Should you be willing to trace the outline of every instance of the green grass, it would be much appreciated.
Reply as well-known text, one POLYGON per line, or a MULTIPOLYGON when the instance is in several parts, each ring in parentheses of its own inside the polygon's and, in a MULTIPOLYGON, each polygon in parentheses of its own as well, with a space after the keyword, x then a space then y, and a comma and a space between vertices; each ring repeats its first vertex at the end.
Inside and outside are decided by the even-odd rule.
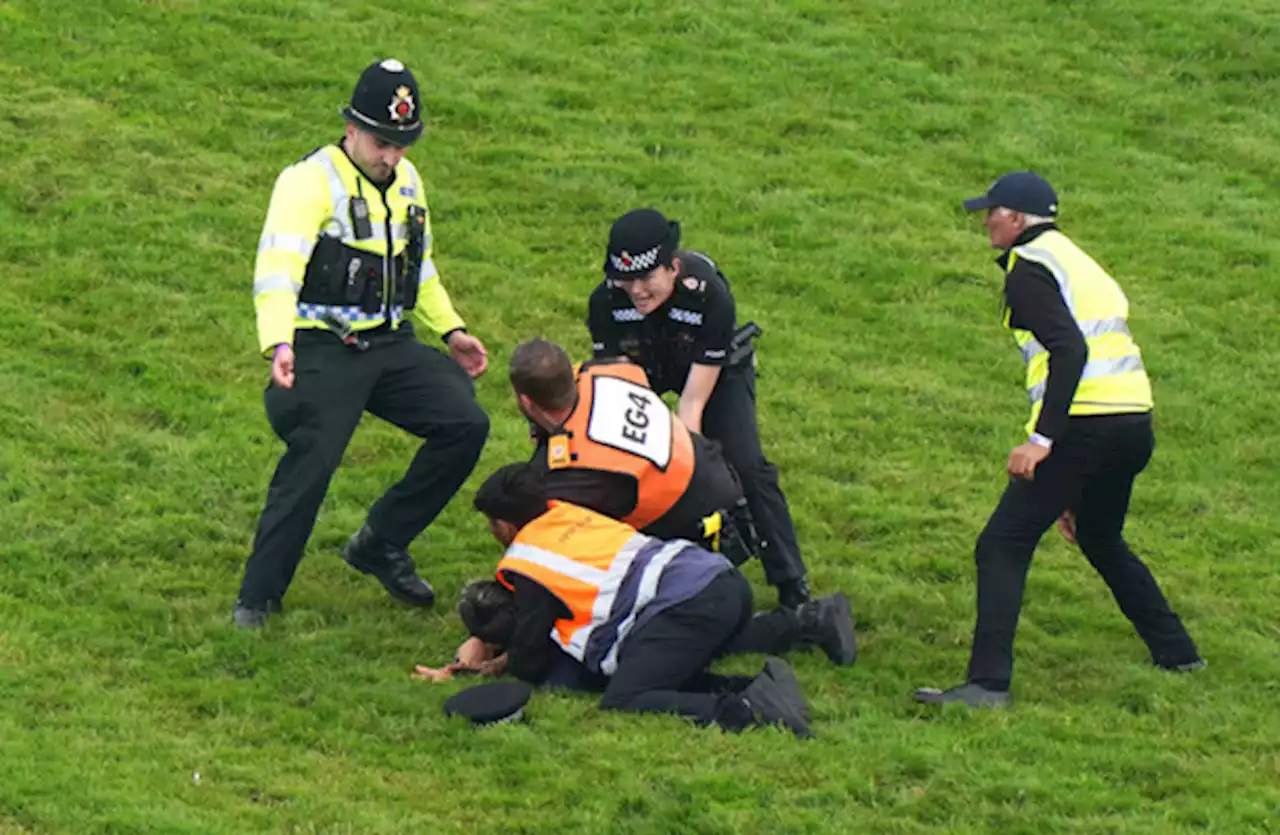
POLYGON ((1275 409, 1280 132, 1280 31, 1271 0, 985 3, 974 0, 673 2, 239 2, 0 2, 0 312, 0 833, 803 832, 1091 833, 1280 831, 1280 731, 1275 508, 1280 507, 1275 409), (588 697, 537 695, 528 724, 479 732, 444 720, 439 705, 457 686, 410 681, 412 663, 441 660, 463 634, 452 609, 461 583, 488 572, 497 554, 469 504, 475 478, 413 551, 443 597, 434 614, 400 608, 334 556, 369 504, 407 465, 414 442, 373 420, 360 429, 329 495, 283 616, 262 635, 234 631, 229 609, 279 445, 263 419, 250 290, 253 253, 272 179, 280 167, 339 134, 336 109, 367 62, 392 53, 417 69, 430 121, 412 157, 429 181, 440 267, 457 305, 490 348, 493 370, 478 387, 495 425, 477 477, 528 451, 501 372, 512 346, 539 332, 586 351, 582 319, 610 219, 634 205, 656 204, 684 222, 687 244, 710 251, 735 282, 741 317, 764 325, 760 411, 766 445, 782 474, 818 590, 846 589, 856 602, 864 655, 850 671, 798 656, 819 739, 806 744, 771 731, 730 737, 668 719, 601 715, 588 697), (1002 715, 922 712, 907 699, 915 685, 953 683, 963 672, 973 608, 972 541, 1001 490, 1003 461, 1024 419, 1017 352, 999 325, 999 280, 979 226, 957 207, 1005 169, 1035 166, 1060 187, 1066 229, 1122 280, 1156 388, 1159 449, 1136 494, 1129 531, 1212 664, 1194 678, 1160 674, 1083 558, 1047 538, 1031 574, 1019 639, 1014 711, 1002 715))

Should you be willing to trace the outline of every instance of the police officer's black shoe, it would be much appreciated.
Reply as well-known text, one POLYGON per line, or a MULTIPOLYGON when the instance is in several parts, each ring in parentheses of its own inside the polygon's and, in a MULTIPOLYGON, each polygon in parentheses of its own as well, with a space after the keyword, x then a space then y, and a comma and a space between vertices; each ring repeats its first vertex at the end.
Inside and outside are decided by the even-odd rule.
POLYGON ((802 604, 797 610, 800 626, 800 641, 818 646, 834 664, 846 666, 853 664, 857 657, 858 650, 850 601, 842 591, 832 595, 802 604))
POLYGON ((766 660, 765 669, 740 694, 750 709, 756 721, 760 724, 782 725, 799 737, 806 738, 813 736, 809 723, 808 708, 793 672, 785 662, 777 658, 771 657, 766 660))
POLYGON ((265 627, 268 615, 267 611, 262 608, 254 608, 237 604, 234 610, 233 619, 236 626, 241 629, 260 629, 265 627))
POLYGON ((236 626, 241 629, 260 629, 264 627, 269 615, 284 611, 280 600, 268 600, 263 606, 253 606, 247 605, 238 600, 233 613, 233 620, 236 626))
POLYGON ((812 599, 810 588, 806 577, 802 577, 782 582, 777 585, 779 606, 783 608, 796 608, 812 599))
POLYGON ((427 582, 416 574, 416 568, 412 559, 406 550, 394 546, 383 540, 366 524, 351 538, 342 551, 342 558, 354 568, 379 580, 392 597, 409 605, 425 607, 433 606, 435 599, 434 589, 427 582))
POLYGON ((1005 691, 992 690, 973 682, 970 682, 945 690, 930 687, 918 688, 913 695, 914 700, 921 703, 930 704, 962 703, 971 708, 984 708, 997 709, 1009 706, 1011 701, 1009 693, 1005 691))

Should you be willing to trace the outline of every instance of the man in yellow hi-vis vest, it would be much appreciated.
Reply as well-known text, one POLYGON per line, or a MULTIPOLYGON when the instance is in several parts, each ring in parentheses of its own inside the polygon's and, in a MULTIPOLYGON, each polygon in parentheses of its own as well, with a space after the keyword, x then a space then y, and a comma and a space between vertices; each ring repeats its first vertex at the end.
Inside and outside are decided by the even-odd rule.
POLYGON ((974 707, 1007 705, 1013 659, 1013 643, 1029 563, 1041 536, 1057 521, 1067 541, 1080 546, 1148 647, 1156 666, 1184 672, 1204 667, 1197 648, 1144 563, 1129 548, 1122 534, 1134 480, 1147 464, 1154 448, 1151 389, 1138 347, 1128 328, 1128 300, 1109 274, 1055 227, 1059 199, 1050 184, 1036 173, 1022 171, 1005 174, 984 195, 964 202, 967 211, 985 211, 991 247, 1003 251, 997 261, 1006 274, 1004 325, 1011 329, 1026 366, 1026 386, 1031 408, 1027 440, 1012 451, 1007 464, 1010 482, 975 546, 978 592, 976 627, 966 683, 949 689, 921 688, 915 698, 926 703, 960 702, 974 707))
POLYGON ((344 137, 286 168, 277 178, 259 244, 253 283, 260 351, 271 360, 271 380, 265 392, 265 408, 272 428, 288 447, 273 476, 235 609, 234 621, 243 628, 259 628, 276 612, 296 570, 330 480, 365 410, 425 440, 404 477, 370 508, 366 523, 342 551, 345 561, 378 579, 392 596, 411 605, 430 606, 435 592, 417 573, 406 547, 443 509, 473 469, 488 435, 488 418, 475 400, 471 378, 483 373, 488 362, 483 344, 467 332, 439 278, 432 257, 432 238, 423 181, 404 151, 422 134, 420 91, 412 73, 399 61, 390 59, 371 64, 362 74, 342 115, 347 123, 344 137), (409 315, 443 338, 453 359, 417 340, 409 315))

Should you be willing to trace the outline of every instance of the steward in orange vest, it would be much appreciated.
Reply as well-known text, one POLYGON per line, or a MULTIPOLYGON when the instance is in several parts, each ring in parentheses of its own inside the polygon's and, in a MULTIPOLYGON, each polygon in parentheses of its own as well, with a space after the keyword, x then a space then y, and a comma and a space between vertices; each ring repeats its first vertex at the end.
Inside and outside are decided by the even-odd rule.
MULTIPOLYGON (((808 735, 807 707, 786 662, 772 658, 756 678, 714 676, 707 669, 712 661, 730 651, 785 651, 787 643, 803 640, 796 611, 782 610, 753 617, 751 585, 723 556, 684 540, 663 541, 639 533, 629 526, 577 505, 548 500, 540 474, 529 464, 513 464, 496 471, 476 493, 475 504, 488 518, 491 532, 506 548, 493 580, 472 584, 464 590, 460 611, 472 635, 504 649, 496 669, 539 684, 558 649, 592 673, 609 677, 600 706, 606 709, 675 713, 737 731, 759 723, 781 723, 801 735, 808 735)), ((820 614, 827 644, 837 644, 850 664, 857 650, 847 601, 842 594, 805 604, 820 614)))
POLYGON ((681 538, 708 545, 738 564, 758 552, 757 542, 740 484, 716 443, 689 431, 652 389, 642 367, 625 361, 596 361, 582 364, 576 372, 567 354, 557 344, 536 338, 519 346, 511 358, 511 379, 521 411, 539 430, 533 464, 543 471, 548 496, 582 505, 661 539, 681 538))

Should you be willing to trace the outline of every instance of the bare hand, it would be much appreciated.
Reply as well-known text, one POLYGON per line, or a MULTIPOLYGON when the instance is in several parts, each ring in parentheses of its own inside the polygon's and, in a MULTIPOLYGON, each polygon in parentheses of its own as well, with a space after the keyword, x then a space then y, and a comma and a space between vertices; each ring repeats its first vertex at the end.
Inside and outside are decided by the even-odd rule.
POLYGON ((455 662, 442 668, 433 668, 420 665, 416 665, 412 677, 416 679, 420 679, 429 680, 437 683, 450 680, 456 672, 465 669, 465 665, 460 664, 455 662))
POLYGON ((1074 511, 1069 509, 1063 511, 1057 523, 1058 530, 1066 542, 1071 545, 1077 545, 1076 530, 1076 519, 1074 511))
POLYGON ((276 385, 287 389, 293 386, 295 379, 295 355, 290 345, 282 343, 275 350, 272 361, 271 372, 272 379, 276 385))
POLYGON ((476 668, 482 663, 493 658, 496 654, 493 648, 477 637, 471 637, 462 643, 457 650, 456 656, 459 663, 470 668, 476 668))
POLYGON ((482 342, 477 338, 461 330, 456 330, 448 338, 448 346, 451 356, 464 370, 472 378, 476 378, 483 374, 487 368, 487 352, 482 342))
POLYGON ((1008 473, 1014 477, 1033 481, 1035 469, 1051 452, 1048 448, 1028 441, 1013 449, 1010 454, 1007 465, 1008 473))

